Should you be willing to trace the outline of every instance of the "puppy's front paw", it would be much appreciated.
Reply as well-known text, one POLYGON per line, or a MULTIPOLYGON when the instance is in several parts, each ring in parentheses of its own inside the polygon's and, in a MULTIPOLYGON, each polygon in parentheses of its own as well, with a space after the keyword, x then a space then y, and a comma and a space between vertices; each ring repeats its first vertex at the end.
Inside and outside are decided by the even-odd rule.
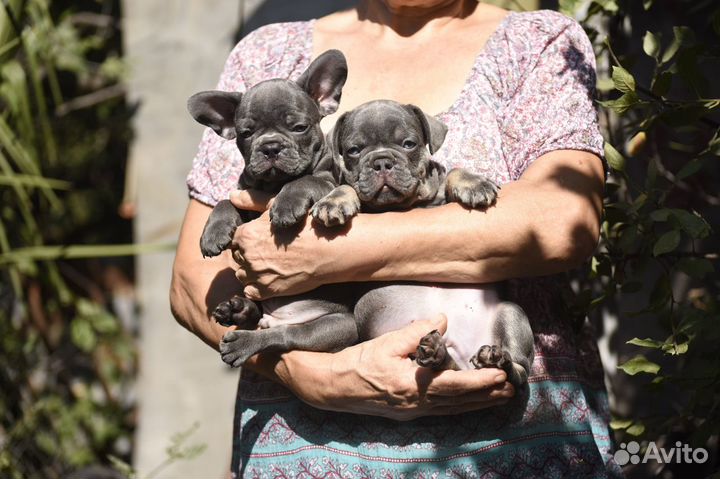
POLYGON ((213 319, 224 326, 228 326, 235 325, 241 328, 246 329, 254 328, 262 315, 259 308, 255 302, 239 295, 235 295, 231 299, 221 302, 215 309, 212 314, 213 319))
POLYGON ((316 203, 311 210, 312 216, 318 221, 328 227, 343 225, 359 213, 361 207, 359 198, 352 188, 347 186, 342 186, 335 189, 316 203))
POLYGON ((234 330, 226 333, 223 337, 219 347, 222 360, 229 365, 236 368, 241 366, 246 361, 256 352, 252 349, 254 331, 238 330, 234 330))
POLYGON ((484 208, 490 206, 495 203, 499 188, 494 182, 480 175, 477 175, 461 169, 457 169, 452 171, 448 174, 446 191, 448 200, 460 203, 465 206, 472 208, 484 208))
POLYGON ((272 227, 284 229, 300 224, 307 216, 309 206, 307 201, 288 201, 283 198, 276 198, 269 211, 270 220, 272 227))
POLYGON ((447 351, 445 343, 439 331, 435 330, 422 337, 416 351, 415 360, 418 365, 433 369, 443 369, 447 361, 447 351))
POLYGON ((228 247, 234 235, 236 228, 236 224, 220 224, 216 223, 204 229, 200 241, 200 247, 203 257, 213 257, 218 255, 228 247))

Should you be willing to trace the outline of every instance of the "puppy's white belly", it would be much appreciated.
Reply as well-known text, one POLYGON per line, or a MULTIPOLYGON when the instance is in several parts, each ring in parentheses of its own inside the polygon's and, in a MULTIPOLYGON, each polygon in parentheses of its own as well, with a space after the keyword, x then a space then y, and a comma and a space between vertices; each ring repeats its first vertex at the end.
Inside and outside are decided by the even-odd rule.
POLYGON ((328 309, 326 305, 314 299, 298 299, 298 297, 287 298, 279 297, 262 301, 263 309, 263 315, 258 323, 259 327, 264 328, 276 327, 282 325, 300 324, 312 321, 328 313, 328 309))
POLYGON ((448 325, 445 338, 449 353, 461 369, 471 369, 469 359, 476 354, 480 346, 493 343, 493 326, 499 301, 497 293, 493 287, 457 287, 450 285, 439 286, 418 284, 385 285, 369 292, 361 300, 356 311, 364 321, 361 340, 365 340, 401 328, 413 321, 429 319, 441 313, 448 317, 448 325))

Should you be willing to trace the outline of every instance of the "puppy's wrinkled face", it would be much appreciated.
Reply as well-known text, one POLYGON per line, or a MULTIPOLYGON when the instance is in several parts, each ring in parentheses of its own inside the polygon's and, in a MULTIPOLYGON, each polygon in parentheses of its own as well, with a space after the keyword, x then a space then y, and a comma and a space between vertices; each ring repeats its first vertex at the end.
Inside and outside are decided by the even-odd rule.
POLYGON ((343 182, 353 187, 365 209, 370 211, 408 208, 428 196, 427 180, 430 173, 431 153, 428 146, 433 150, 442 143, 446 129, 440 122, 424 115, 417 107, 384 100, 364 104, 340 118, 333 133, 333 145, 336 157, 335 161, 343 182), (433 128, 440 138, 432 141, 433 128))
POLYGON ((313 168, 318 167, 320 158, 325 154, 324 137, 319 125, 321 118, 337 111, 348 72, 345 56, 339 50, 328 50, 315 59, 296 81, 281 79, 271 79, 255 84, 245 93, 214 90, 199 92, 188 99, 188 111, 199 122, 211 128, 218 135, 228 140, 234 139, 245 161, 245 168, 241 177, 242 186, 275 190, 288 181, 312 172, 313 168))
POLYGON ((244 95, 235 113, 236 143, 246 162, 245 171, 251 178, 274 182, 282 182, 299 176, 308 170, 324 140, 319 124, 321 116, 312 99, 295 83, 283 80, 270 80, 254 86, 244 95))

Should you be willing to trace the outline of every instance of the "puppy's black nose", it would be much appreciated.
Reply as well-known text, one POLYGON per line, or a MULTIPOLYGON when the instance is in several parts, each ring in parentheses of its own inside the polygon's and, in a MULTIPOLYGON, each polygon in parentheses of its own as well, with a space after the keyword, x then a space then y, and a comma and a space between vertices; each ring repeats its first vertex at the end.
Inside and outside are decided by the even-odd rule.
POLYGON ((372 166, 375 171, 380 172, 388 171, 392 169, 395 163, 393 159, 387 158, 378 158, 372 161, 372 166))
POLYGON ((270 142, 260 145, 259 150, 269 159, 274 159, 278 156, 282 149, 282 145, 277 142, 270 142))

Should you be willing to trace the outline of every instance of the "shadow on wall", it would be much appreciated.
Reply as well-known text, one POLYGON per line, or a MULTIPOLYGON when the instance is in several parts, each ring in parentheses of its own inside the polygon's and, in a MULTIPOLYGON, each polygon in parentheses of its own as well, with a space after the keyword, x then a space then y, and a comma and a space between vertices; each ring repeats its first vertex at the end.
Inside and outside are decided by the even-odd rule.
POLYGON ((272 23, 308 20, 321 17, 337 11, 347 9, 354 6, 358 1, 352 0, 304 0, 301 2, 289 2, 286 0, 267 0, 250 16, 242 22, 235 36, 235 40, 238 41, 244 36, 250 32, 264 25, 272 23))

